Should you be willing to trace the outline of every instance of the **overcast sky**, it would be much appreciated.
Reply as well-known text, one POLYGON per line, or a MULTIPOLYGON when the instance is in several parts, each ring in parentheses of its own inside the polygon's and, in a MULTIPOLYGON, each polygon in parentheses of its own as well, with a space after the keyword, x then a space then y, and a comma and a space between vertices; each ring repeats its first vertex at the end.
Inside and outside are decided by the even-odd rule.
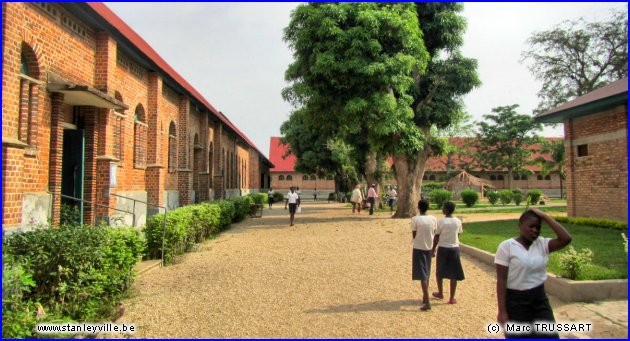
MULTIPOLYGON (((292 109, 281 97, 281 91, 285 86, 284 73, 293 56, 282 39, 283 28, 288 24, 291 12, 298 3, 135 3, 105 2, 108 6, 153 47, 155 51, 206 98, 214 106, 225 114, 268 157, 270 136, 280 136, 280 126, 288 117, 292 109)), ((478 74, 483 84, 465 97, 466 110, 478 121, 495 106, 519 104, 521 113, 531 114, 538 102, 536 95, 541 85, 530 73, 525 64, 520 64, 521 52, 526 49, 526 40, 532 32, 549 29, 564 20, 584 17, 589 20, 602 20, 607 18, 612 8, 627 10, 627 3, 465 3, 463 15, 468 22, 463 49, 464 55, 478 60, 478 74)), ((563 131, 560 125, 554 128, 545 128, 544 136, 563 136, 563 131)))

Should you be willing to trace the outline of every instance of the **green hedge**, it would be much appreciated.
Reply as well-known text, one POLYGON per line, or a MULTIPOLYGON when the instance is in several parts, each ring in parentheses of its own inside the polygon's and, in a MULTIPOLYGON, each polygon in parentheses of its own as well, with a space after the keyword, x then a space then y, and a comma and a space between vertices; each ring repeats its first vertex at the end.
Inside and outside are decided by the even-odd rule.
POLYGON ((479 195, 475 190, 469 189, 464 189, 466 190, 461 191, 460 195, 462 199, 462 200, 466 205, 468 207, 472 207, 477 203, 479 199, 479 195))
POLYGON ((431 191, 429 194, 430 201, 435 204, 438 209, 441 209, 444 203, 448 202, 452 197, 452 192, 449 191, 444 189, 438 189, 431 191))
POLYGON ((617 221, 608 219, 592 218, 568 217, 554 217, 555 220, 562 223, 568 223, 580 225, 584 225, 588 226, 626 231, 627 229, 627 223, 617 221))
MULTIPOLYGON (((20 298, 27 308, 29 303, 41 303, 47 315, 57 315, 79 321, 94 321, 110 316, 117 299, 130 285, 133 279, 133 267, 140 258, 145 248, 145 243, 138 230, 130 228, 95 227, 74 227, 64 226, 58 229, 43 228, 23 233, 15 233, 7 236, 3 243, 3 251, 10 255, 14 261, 7 270, 16 275, 12 283, 22 285, 20 298), (29 291, 28 285, 24 286, 30 278, 35 284, 29 291)), ((3 275, 3 331, 5 324, 5 307, 5 289, 5 279, 3 275)), ((16 316, 9 313, 7 318, 16 316)))
MULTIPOLYGON (((241 221, 249 215, 250 207, 253 202, 252 196, 242 196, 219 201, 181 207, 167 213, 166 228, 164 239, 164 263, 168 264, 172 262, 175 255, 191 251, 194 245, 228 228, 232 223, 241 221)), ((147 224, 144 230, 147 241, 147 251, 146 255, 150 258, 161 258, 164 214, 155 215, 148 219, 147 224)))

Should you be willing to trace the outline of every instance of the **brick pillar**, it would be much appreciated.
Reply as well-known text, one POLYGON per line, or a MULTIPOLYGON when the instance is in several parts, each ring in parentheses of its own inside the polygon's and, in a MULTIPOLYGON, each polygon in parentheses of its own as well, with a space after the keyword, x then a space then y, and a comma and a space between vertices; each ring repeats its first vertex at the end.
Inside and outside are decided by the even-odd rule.
MULTIPOLYGON (((84 199, 90 202, 97 202, 97 180, 98 176, 97 171, 97 156, 99 136, 98 123, 98 117, 97 110, 92 107, 86 107, 82 109, 84 113, 85 133, 84 177, 84 199)), ((87 203, 84 206, 84 221, 87 225, 93 223, 96 212, 94 205, 87 203)))
POLYGON ((14 148, 9 146, 3 145, 2 152, 2 205, 3 211, 2 222, 4 227, 12 226, 16 226, 21 223, 21 212, 23 197, 23 187, 24 181, 23 177, 24 171, 24 150, 21 148, 14 148))
POLYGON ((214 140, 213 144, 214 146, 213 159, 214 165, 214 175, 213 179, 214 199, 222 199, 224 196, 224 180, 223 157, 222 144, 223 126, 219 123, 215 123, 214 136, 214 140))
POLYGON ((178 180, 179 200, 180 206, 191 205, 192 175, 190 161, 189 121, 190 107, 190 102, 187 97, 182 96, 180 99, 179 108, 179 124, 177 150, 178 150, 178 167, 177 171, 178 175, 178 180))
POLYGON ((94 80, 95 82, 95 87, 113 96, 113 83, 115 79, 117 45, 116 41, 105 32, 101 31, 96 33, 95 76, 94 80))
POLYGON ((60 93, 52 93, 51 98, 51 104, 52 108, 51 113, 50 150, 49 175, 49 191, 53 194, 52 203, 52 222, 53 226, 57 226, 60 221, 61 189, 62 171, 63 141, 63 129, 62 125, 63 117, 63 113, 64 95, 60 93))
MULTIPOLYGON (((162 154, 162 139, 159 138, 159 121, 160 103, 159 99, 161 95, 163 83, 161 78, 156 72, 149 72, 148 77, 148 97, 147 120, 148 127, 147 136, 147 165, 161 164, 162 154)), ((168 122, 166 125, 166 131, 168 134, 168 122)))

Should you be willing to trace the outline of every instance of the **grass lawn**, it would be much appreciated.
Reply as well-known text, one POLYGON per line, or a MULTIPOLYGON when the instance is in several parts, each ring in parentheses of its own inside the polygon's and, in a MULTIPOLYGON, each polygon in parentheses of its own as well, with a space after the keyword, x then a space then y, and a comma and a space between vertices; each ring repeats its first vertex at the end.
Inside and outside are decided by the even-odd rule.
MULTIPOLYGON (((574 224, 564 223, 563 225, 569 232, 573 239, 571 244, 578 252, 583 248, 590 248, 594 254, 592 264, 586 266, 579 280, 626 279, 628 275, 627 266, 627 255, 624 250, 620 230, 606 229, 574 224)), ((518 236, 518 220, 505 220, 501 221, 470 223, 464 223, 464 233, 460 235, 460 241, 465 244, 479 248, 494 254, 499 244, 506 239, 518 236)), ((563 251, 551 253, 548 265, 548 271, 560 275, 558 255, 563 251)), ((547 237, 555 237, 554 233, 544 222, 541 235, 547 237)))
MULTIPOLYGON (((500 205, 494 208, 491 207, 478 209, 472 208, 457 208, 455 212, 455 216, 459 213, 463 214, 464 213, 468 214, 481 213, 521 213, 525 211, 525 205, 517 206, 512 206, 513 207, 506 206, 506 208, 502 208, 500 205)), ((567 210, 566 206, 553 206, 549 207, 545 206, 533 206, 544 212, 566 212, 567 210)))

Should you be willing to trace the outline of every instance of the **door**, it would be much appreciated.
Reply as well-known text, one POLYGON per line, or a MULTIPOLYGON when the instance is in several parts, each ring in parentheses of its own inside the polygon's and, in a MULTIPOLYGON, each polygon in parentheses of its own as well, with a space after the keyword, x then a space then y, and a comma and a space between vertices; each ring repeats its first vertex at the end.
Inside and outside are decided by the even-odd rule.
MULTIPOLYGON (((61 193, 63 196, 61 202, 73 211, 78 212, 78 217, 72 217, 73 221, 78 222, 81 226, 83 223, 83 194, 84 161, 85 138, 84 129, 65 129, 64 134, 62 160, 62 182, 61 193), (70 197, 77 199, 67 198, 70 197)), ((62 213, 62 219, 64 218, 62 213)))

